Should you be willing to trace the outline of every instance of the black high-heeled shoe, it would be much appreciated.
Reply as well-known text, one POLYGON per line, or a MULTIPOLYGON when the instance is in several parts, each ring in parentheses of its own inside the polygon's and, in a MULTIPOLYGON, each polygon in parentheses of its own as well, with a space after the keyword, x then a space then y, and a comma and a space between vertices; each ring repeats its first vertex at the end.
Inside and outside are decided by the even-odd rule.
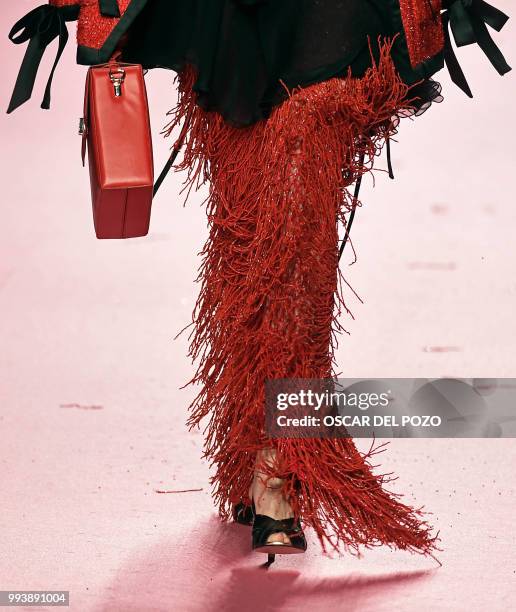
POLYGON ((265 566, 268 567, 275 561, 275 554, 299 554, 304 553, 307 549, 307 542, 299 520, 295 522, 294 518, 290 518, 278 520, 265 515, 255 514, 253 523, 252 536, 252 548, 254 551, 268 554, 268 560, 265 566), (288 536, 291 543, 287 544, 278 541, 272 542, 268 542, 270 536, 276 533, 283 533, 288 536))
POLYGON ((233 517, 234 521, 240 524, 248 526, 253 526, 252 537, 252 547, 256 552, 260 552, 268 554, 268 558, 267 567, 275 561, 275 554, 294 554, 304 553, 307 548, 306 538, 299 522, 295 523, 293 518, 278 520, 265 515, 256 515, 254 502, 250 505, 240 502, 233 507, 233 517), (289 545, 279 542, 268 542, 268 538, 275 533, 284 533, 289 537, 290 543, 289 545))

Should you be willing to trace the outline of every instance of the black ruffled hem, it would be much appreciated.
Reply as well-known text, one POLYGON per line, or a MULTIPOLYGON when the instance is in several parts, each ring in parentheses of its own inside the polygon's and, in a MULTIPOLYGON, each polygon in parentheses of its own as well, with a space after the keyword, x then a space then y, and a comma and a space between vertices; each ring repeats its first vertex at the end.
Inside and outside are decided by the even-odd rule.
POLYGON ((442 93, 442 87, 441 83, 431 78, 428 78, 411 86, 407 95, 407 100, 410 104, 401 110, 400 115, 404 117, 409 116, 420 116, 430 108, 433 103, 441 103, 444 99, 442 93))

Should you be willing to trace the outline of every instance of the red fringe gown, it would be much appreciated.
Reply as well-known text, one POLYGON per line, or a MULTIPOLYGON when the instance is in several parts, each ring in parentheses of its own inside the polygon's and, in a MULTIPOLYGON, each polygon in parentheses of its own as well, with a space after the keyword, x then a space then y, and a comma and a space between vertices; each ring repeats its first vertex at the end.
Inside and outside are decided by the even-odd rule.
POLYGON ((418 70, 412 69, 397 0, 314 0, 271 2, 256 0, 153 1, 138 20, 124 57, 151 67, 167 67, 178 71, 179 99, 166 134, 180 133, 184 156, 179 167, 187 172, 189 186, 210 185, 207 206, 209 237, 202 252, 201 287, 193 318, 190 353, 198 365, 192 381, 201 387, 191 407, 189 426, 206 425, 204 454, 213 467, 213 492, 221 517, 229 520, 233 504, 247 499, 258 450, 269 446, 277 449, 277 461, 270 473, 285 478, 284 489, 301 521, 313 528, 324 548, 342 549, 360 555, 360 548, 383 544, 432 556, 438 541, 421 508, 412 508, 386 487, 390 477, 374 473, 371 459, 380 447, 361 454, 351 439, 269 439, 264 429, 264 381, 276 378, 331 378, 335 373, 334 351, 341 313, 346 311, 338 262, 339 241, 338 228, 354 203, 348 188, 363 174, 370 171, 386 140, 396 132, 399 116, 422 113, 433 101, 440 101, 440 85, 428 77, 434 66, 431 59, 418 70))

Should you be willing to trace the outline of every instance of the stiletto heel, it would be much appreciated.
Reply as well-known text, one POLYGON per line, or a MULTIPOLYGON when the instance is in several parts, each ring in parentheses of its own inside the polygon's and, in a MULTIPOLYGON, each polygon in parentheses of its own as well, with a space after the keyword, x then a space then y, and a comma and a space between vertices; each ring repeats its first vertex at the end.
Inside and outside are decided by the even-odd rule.
POLYGON ((264 568, 269 568, 275 560, 275 554, 270 554, 269 552, 268 556, 268 560, 263 565, 264 568))

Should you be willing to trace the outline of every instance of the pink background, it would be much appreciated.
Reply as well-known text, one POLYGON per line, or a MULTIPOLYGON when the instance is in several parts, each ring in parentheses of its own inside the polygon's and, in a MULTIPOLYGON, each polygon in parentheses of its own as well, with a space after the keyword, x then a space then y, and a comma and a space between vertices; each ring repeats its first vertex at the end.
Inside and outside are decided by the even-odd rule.
MULTIPOLYGON (((323 557, 311 532, 306 556, 280 559, 268 573, 256 567, 263 558, 250 554, 250 533, 245 527, 219 524, 210 500, 207 466, 200 461, 201 433, 187 433, 184 423, 194 389, 180 389, 194 370, 186 357, 187 335, 172 339, 189 321, 198 286, 193 283, 206 230, 203 192, 194 195, 184 208, 180 174, 171 175, 155 203, 149 237, 124 241, 97 241, 93 230, 87 171, 80 166, 78 127, 86 68, 76 66, 71 43, 56 74, 51 112, 38 109, 55 46, 47 53, 32 101, 10 116, 0 113, 2 206, 0 274, 0 433, 1 512, 0 589, 70 589, 72 610, 371 610, 507 610, 515 594, 515 445, 513 440, 394 440, 380 457, 383 472, 395 471, 400 477, 390 488, 406 494, 406 501, 427 508, 442 538, 441 569, 430 559, 384 548, 365 552, 364 559, 323 557), (158 490, 203 489, 189 493, 157 494, 158 490)), ((367 179, 352 235, 359 259, 352 267, 350 249, 343 270, 364 303, 348 293, 348 304, 356 318, 343 321, 350 334, 342 337, 337 358, 344 376, 515 377, 516 211, 514 204, 514 110, 516 71, 500 79, 477 47, 460 49, 460 59, 476 97, 471 101, 441 72, 445 101, 414 121, 405 120, 393 149, 395 182, 378 172, 375 189, 367 179)), ((165 161, 169 145, 158 134, 176 100, 172 72, 148 74, 157 167, 165 161)), ((1 102, 5 110, 24 49, 10 44, 5 35, 13 22, 36 4, 20 0, 0 9, 2 67, 1 102)), ((516 18, 496 38, 510 63, 516 64, 516 18)), ((515 13, 509 0, 495 0, 497 7, 515 13)))

